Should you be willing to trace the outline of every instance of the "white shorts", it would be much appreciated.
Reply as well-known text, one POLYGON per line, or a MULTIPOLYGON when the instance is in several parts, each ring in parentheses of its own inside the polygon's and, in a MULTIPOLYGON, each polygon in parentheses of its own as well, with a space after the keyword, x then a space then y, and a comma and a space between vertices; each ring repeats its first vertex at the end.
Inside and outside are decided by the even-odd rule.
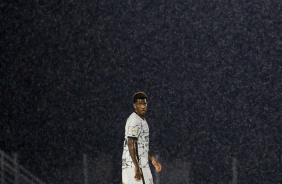
POLYGON ((153 184, 153 178, 151 173, 150 168, 142 168, 142 171, 143 175, 142 179, 138 181, 134 178, 135 174, 135 172, 134 168, 124 168, 126 169, 122 169, 122 184, 153 184), (144 177, 144 181, 143 183, 143 179, 144 177))

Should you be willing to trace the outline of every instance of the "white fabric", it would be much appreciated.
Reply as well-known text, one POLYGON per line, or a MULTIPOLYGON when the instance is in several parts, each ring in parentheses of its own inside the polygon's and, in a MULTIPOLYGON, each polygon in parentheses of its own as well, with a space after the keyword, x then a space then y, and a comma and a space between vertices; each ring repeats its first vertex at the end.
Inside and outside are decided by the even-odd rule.
POLYGON ((134 168, 134 164, 129 153, 127 141, 129 136, 130 137, 137 138, 138 149, 138 153, 137 160, 139 163, 140 168, 149 168, 148 158, 149 144, 149 128, 147 123, 145 119, 144 120, 135 113, 132 113, 127 120, 125 128, 125 136, 123 152, 122 159, 122 168, 134 168))
POLYGON ((143 179, 142 179, 138 181, 134 178, 135 174, 134 168, 124 168, 126 169, 122 169, 122 184, 144 184, 144 183, 146 184, 153 184, 153 178, 151 173, 150 168, 143 168, 142 170, 144 181, 145 182, 143 183, 143 179))

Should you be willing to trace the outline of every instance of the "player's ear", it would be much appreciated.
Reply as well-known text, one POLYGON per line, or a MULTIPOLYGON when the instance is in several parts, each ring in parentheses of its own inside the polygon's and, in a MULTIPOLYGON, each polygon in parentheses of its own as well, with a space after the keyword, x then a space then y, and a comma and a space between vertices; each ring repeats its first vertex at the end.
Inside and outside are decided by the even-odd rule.
POLYGON ((136 104, 134 102, 133 105, 134 109, 136 109, 136 104))

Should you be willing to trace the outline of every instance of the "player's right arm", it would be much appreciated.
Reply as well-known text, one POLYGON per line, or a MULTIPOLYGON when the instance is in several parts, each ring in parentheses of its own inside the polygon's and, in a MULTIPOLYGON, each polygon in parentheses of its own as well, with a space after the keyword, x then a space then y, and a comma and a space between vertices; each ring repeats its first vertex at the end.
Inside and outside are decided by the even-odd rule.
POLYGON ((135 177, 137 180, 141 180, 142 175, 139 165, 137 161, 137 155, 136 150, 137 150, 135 146, 137 146, 137 138, 128 137, 128 147, 130 155, 135 167, 135 177))

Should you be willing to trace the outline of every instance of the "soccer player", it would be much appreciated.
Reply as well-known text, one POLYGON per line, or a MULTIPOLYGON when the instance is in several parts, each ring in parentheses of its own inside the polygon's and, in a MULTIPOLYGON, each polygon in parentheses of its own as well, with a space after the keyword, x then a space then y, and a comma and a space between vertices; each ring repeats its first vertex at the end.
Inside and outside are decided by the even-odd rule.
POLYGON ((127 120, 125 128, 125 136, 123 152, 122 159, 122 184, 153 184, 153 178, 149 166, 148 157, 151 160, 156 170, 156 172, 160 172, 162 168, 161 165, 153 154, 149 150, 149 128, 145 118, 145 116, 147 109, 147 95, 143 92, 136 92, 133 97, 133 105, 135 112, 132 113, 127 120))

